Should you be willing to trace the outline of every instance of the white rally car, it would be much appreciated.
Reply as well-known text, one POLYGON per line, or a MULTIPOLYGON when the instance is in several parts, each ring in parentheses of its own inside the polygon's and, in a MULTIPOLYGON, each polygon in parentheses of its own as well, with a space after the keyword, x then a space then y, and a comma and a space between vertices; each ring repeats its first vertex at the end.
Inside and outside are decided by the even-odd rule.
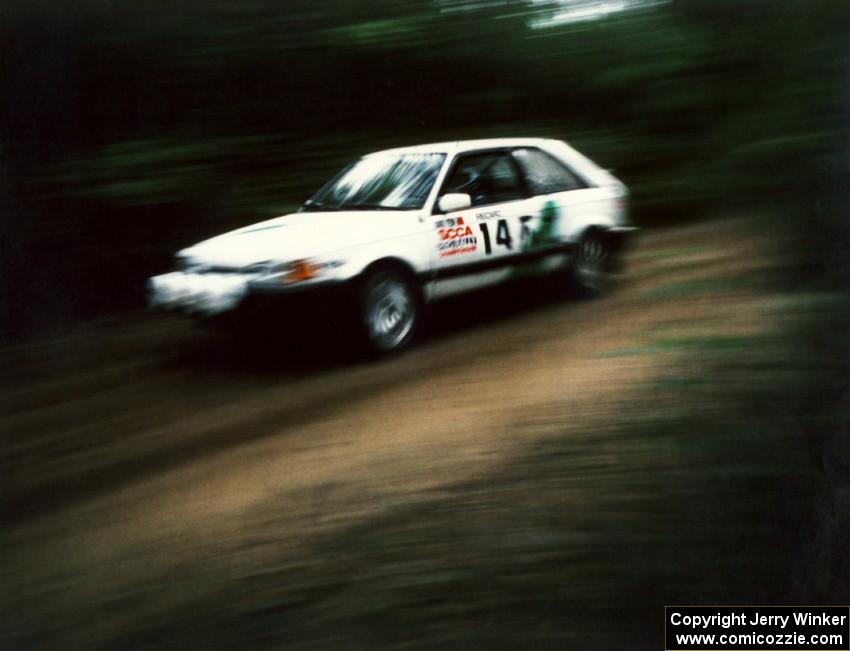
POLYGON ((616 261, 625 235, 630 232, 626 207, 627 189, 620 181, 562 141, 543 139, 496 139, 443 143, 381 151, 357 159, 313 195, 298 212, 248 226, 202 242, 177 253, 178 270, 148 280, 150 305, 212 317, 242 307, 258 296, 296 302, 307 296, 351 307, 363 340, 377 353, 399 350, 412 341, 424 305, 436 299, 534 274, 558 274, 587 293, 598 293, 616 261))

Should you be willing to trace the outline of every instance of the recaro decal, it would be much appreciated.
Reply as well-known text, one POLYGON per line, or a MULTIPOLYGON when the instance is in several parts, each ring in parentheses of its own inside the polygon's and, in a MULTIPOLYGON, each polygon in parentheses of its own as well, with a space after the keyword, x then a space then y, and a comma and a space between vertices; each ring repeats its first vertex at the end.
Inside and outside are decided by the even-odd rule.
POLYGON ((487 211, 476 213, 476 218, 480 221, 485 221, 491 219, 496 219, 501 218, 501 213, 498 209, 493 211, 487 211))

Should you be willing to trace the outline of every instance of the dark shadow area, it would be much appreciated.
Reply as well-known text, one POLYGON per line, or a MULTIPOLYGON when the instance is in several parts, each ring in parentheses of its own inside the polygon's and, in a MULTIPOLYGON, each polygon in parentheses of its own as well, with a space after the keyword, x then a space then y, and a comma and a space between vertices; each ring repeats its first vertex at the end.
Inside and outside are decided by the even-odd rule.
MULTIPOLYGON (((244 313, 235 312, 228 320, 192 323, 190 316, 178 335, 170 335, 167 346, 156 349, 151 371, 164 378, 158 391, 168 391, 169 381, 175 390, 194 392, 180 398, 180 413, 213 408, 215 395, 221 394, 220 404, 268 395, 270 401, 259 414, 240 419, 237 437, 229 421, 211 425, 196 435, 178 435, 148 450, 48 481, 22 493, 9 488, 3 495, 3 516, 12 523, 59 510, 87 498, 124 486, 226 449, 294 428, 326 415, 349 403, 378 396, 385 389, 416 379, 407 369, 406 355, 417 355, 416 350, 386 359, 368 358, 352 332, 352 320, 340 314, 323 320, 312 314, 311 318, 295 319, 272 303, 244 313), (332 386, 294 404, 272 402, 287 386, 306 381, 323 383, 327 380, 332 386), (330 377, 341 374, 342 385, 330 377)), ((416 346, 427 347, 479 329, 535 314, 566 299, 555 291, 548 279, 522 281, 437 302, 426 311, 422 335, 416 346)), ((6 411, 13 414, 15 405, 10 402, 6 411)), ((67 367, 64 372, 74 375, 75 368, 67 367)), ((156 346, 153 336, 147 346, 156 346)), ((157 400, 156 391, 149 398, 157 400)), ((140 355, 151 355, 142 349, 140 355)))
MULTIPOLYGON (((224 318, 196 320, 189 336, 182 339, 165 355, 163 363, 167 368, 188 368, 198 372, 224 375, 241 374, 280 380, 298 379, 337 369, 382 361, 369 355, 360 342, 355 319, 343 303, 314 305, 312 309, 294 311, 269 299, 261 305, 235 311, 224 318)), ((516 318, 527 316, 552 307, 590 300, 559 286, 561 277, 544 276, 520 280, 443 299, 424 306, 420 312, 421 323, 414 349, 516 318)))

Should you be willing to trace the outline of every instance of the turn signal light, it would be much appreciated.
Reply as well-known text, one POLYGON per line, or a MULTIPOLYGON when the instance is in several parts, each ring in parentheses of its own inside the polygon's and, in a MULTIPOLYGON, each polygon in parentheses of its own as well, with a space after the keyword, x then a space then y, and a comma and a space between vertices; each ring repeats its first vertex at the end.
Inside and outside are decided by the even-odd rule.
POLYGON ((283 276, 282 281, 287 284, 305 281, 313 278, 317 276, 319 271, 319 266, 309 260, 299 260, 291 263, 288 273, 283 276))

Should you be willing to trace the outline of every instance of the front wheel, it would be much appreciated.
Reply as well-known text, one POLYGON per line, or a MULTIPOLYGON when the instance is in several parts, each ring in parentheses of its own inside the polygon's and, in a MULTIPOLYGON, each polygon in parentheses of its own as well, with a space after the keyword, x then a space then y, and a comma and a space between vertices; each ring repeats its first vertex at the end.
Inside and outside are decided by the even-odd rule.
POLYGON ((412 342, 418 322, 419 307, 416 294, 411 282, 402 274, 391 270, 381 270, 367 277, 360 292, 359 309, 360 323, 366 344, 370 352, 380 355, 393 353, 402 350, 412 342))

